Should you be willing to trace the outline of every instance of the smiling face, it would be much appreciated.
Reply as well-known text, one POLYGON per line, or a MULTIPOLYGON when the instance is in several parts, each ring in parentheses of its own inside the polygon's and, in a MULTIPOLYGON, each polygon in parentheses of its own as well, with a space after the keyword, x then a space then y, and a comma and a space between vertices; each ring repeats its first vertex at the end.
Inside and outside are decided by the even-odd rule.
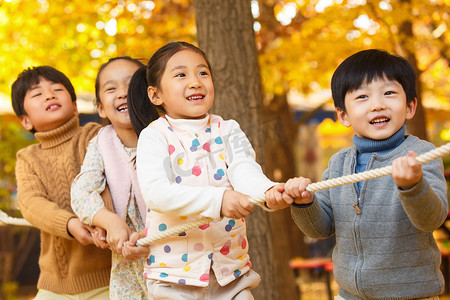
POLYGON ((196 119, 203 118, 211 107, 214 100, 214 90, 210 68, 202 55, 192 50, 187 49, 178 52, 169 59, 161 79, 159 88, 150 86, 148 89, 148 95, 153 104, 163 106, 168 116, 175 119, 196 119))
POLYGON ((56 128, 64 124, 78 114, 76 102, 72 102, 71 96, 63 84, 50 81, 42 77, 39 77, 39 82, 31 87, 26 93, 24 99, 24 108, 26 115, 19 116, 19 119, 24 128, 38 132, 48 131, 56 128))
POLYGON ((405 121, 410 119, 414 116, 417 104, 417 98, 407 104, 405 92, 401 84, 394 80, 383 79, 375 79, 371 82, 362 84, 358 89, 346 93, 345 98, 345 104, 346 112, 339 108, 336 109, 338 118, 341 124, 347 127, 352 126, 357 137, 378 140, 389 138, 404 125, 405 121))
POLYGON ((100 74, 99 79, 98 94, 100 101, 97 106, 99 114, 102 118, 108 118, 116 130, 123 128, 132 129, 128 113, 127 98, 127 93, 129 84, 132 77, 139 67, 135 62, 124 59, 118 59, 111 62, 103 68, 100 74))

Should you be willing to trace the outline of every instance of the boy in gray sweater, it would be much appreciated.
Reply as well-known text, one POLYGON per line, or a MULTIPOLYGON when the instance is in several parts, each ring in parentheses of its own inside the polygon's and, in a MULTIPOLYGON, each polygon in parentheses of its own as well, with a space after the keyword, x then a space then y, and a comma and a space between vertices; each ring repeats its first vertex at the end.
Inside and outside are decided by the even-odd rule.
POLYGON ((443 225, 447 215, 447 188, 443 172, 443 164, 441 158, 420 166, 413 157, 435 148, 432 144, 411 135, 405 135, 405 122, 414 116, 417 105, 414 70, 405 59, 380 50, 365 50, 350 56, 336 69, 331 82, 332 94, 339 122, 347 127, 352 126, 355 133, 353 138, 354 146, 342 150, 332 156, 321 179, 325 180, 381 167, 392 165, 392 176, 387 176, 319 191, 313 194, 305 190, 312 180, 305 178, 294 178, 279 186, 278 193, 266 198, 269 208, 279 209, 291 205, 292 216, 299 228, 307 235, 314 238, 326 238, 336 234, 336 246, 333 251, 334 275, 340 288, 336 299, 438 299, 438 295, 444 291, 444 280, 440 269, 441 255, 431 232, 443 225))

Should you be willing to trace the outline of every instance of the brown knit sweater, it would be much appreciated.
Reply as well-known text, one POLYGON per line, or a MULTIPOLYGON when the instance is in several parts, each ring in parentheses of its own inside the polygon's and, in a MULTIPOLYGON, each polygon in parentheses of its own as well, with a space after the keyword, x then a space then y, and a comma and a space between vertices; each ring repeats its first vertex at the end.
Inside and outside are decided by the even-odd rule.
POLYGON ((18 191, 18 203, 23 216, 32 224, 41 230, 41 251, 39 261, 40 275, 37 287, 57 293, 77 294, 109 285, 111 262, 111 251, 98 248, 93 245, 83 246, 75 239, 68 234, 67 225, 70 218, 76 217, 71 208, 70 191, 72 181, 79 172, 89 140, 97 134, 100 125, 91 122, 80 128, 78 117, 74 117, 64 125, 50 131, 36 133, 35 136, 40 143, 24 148, 17 153, 16 172, 18 191))

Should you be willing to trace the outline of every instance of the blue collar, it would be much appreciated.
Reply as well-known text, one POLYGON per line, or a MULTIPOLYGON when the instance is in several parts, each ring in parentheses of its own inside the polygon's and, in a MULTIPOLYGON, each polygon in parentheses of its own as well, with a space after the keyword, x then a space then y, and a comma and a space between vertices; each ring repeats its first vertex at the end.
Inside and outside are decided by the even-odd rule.
POLYGON ((400 145, 404 141, 406 128, 404 124, 397 132, 390 137, 386 139, 381 140, 377 140, 361 138, 356 136, 357 135, 353 136, 353 141, 359 153, 369 153, 382 151, 392 149, 400 145))

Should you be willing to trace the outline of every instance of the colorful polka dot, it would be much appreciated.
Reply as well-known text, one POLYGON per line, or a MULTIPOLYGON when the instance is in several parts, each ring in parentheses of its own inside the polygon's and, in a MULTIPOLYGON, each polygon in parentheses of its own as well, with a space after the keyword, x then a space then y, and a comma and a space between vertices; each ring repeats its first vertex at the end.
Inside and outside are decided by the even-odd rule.
POLYGON ((155 263, 155 257, 154 255, 150 255, 147 259, 147 264, 150 265, 154 263, 155 263))
POLYGON ((205 248, 204 247, 203 243, 196 243, 193 248, 195 248, 193 249, 197 251, 201 251, 205 248))
POLYGON ((186 221, 188 217, 186 216, 180 216, 180 219, 184 221, 185 219, 186 221))
POLYGON ((175 152, 175 147, 173 145, 169 145, 168 147, 169 153, 169 155, 173 154, 174 150, 175 152))
POLYGON ((209 127, 205 129, 206 134, 207 133, 211 132, 211 127, 210 129, 209 127))
POLYGON ((216 140, 214 140, 216 144, 223 144, 223 141, 221 137, 220 136, 216 138, 214 139, 216 140))
POLYGON ((235 270, 233 273, 234 277, 237 278, 241 275, 241 271, 239 270, 235 270))
POLYGON ((210 152, 210 145, 207 141, 204 145, 203 143, 203 149, 208 152, 210 152))
POLYGON ((220 250, 220 253, 225 256, 229 254, 231 245, 231 240, 228 240, 220 250))
POLYGON ((192 169, 192 174, 196 176, 199 176, 202 172, 200 167, 198 166, 194 166, 192 169))
POLYGON ((213 255, 213 253, 210 253, 208 256, 209 259, 212 259, 213 255))
POLYGON ((173 129, 169 126, 168 125, 168 129, 173 132, 173 129))
POLYGON ((178 281, 178 285, 179 284, 185 285, 186 284, 186 280, 184 279, 179 279, 178 281))
POLYGON ((158 228, 160 232, 161 231, 165 231, 167 229, 167 225, 163 223, 161 223, 158 228))
POLYGON ((210 228, 210 223, 205 224, 198 227, 202 230, 206 230, 209 226, 210 228))
POLYGON ((161 272, 159 276, 162 278, 164 278, 168 277, 168 274, 163 272, 162 273, 161 272))
POLYGON ((225 227, 225 229, 227 232, 231 231, 232 227, 232 225, 231 227, 228 223, 225 227))
POLYGON ((182 180, 181 176, 177 176, 175 179, 175 182, 178 184, 182 182, 182 180))
POLYGON ((171 247, 169 245, 165 245, 164 247, 164 251, 167 253, 170 253, 171 251, 171 247))
POLYGON ((178 158, 177 160, 177 164, 180 165, 181 165, 185 162, 184 161, 182 158, 178 158))
POLYGON ((222 178, 225 174, 224 170, 222 169, 218 169, 216 173, 215 175, 214 173, 214 179, 219 180, 223 179, 222 178))
POLYGON ((200 281, 204 282, 208 282, 209 280, 209 274, 205 274, 207 273, 203 274, 202 274, 199 279, 200 279, 200 281))
POLYGON ((186 266, 188 267, 184 267, 183 269, 185 272, 189 272, 191 270, 191 266, 186 266))
POLYGON ((187 262, 188 258, 188 254, 186 253, 182 255, 181 259, 183 262, 187 262))
POLYGON ((220 159, 223 160, 224 160, 224 157, 222 153, 220 153, 219 156, 220 159))

